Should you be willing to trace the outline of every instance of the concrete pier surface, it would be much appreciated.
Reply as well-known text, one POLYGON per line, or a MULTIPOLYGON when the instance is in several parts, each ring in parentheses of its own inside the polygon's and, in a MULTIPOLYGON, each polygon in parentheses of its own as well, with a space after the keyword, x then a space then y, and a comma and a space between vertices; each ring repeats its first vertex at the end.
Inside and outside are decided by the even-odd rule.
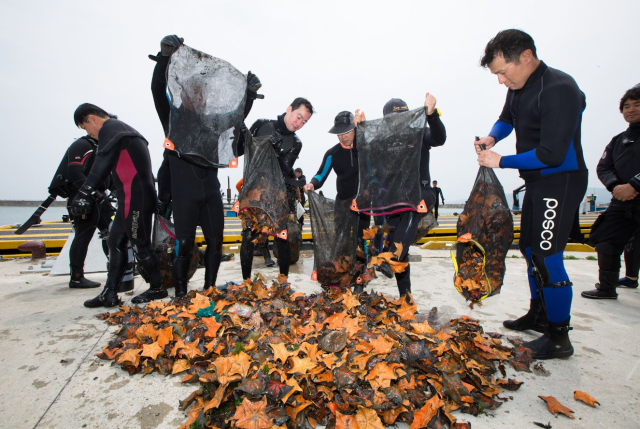
MULTIPOLYGON (((19 274, 33 263, 26 259, 0 261, 0 428, 178 428, 187 418, 178 408, 178 401, 187 397, 197 386, 180 384, 181 376, 132 375, 95 356, 110 339, 116 329, 94 317, 106 309, 87 309, 82 306, 83 301, 96 295, 100 289, 84 290, 69 289, 67 276, 52 277, 36 273, 19 274)), ((531 373, 517 372, 508 367, 509 377, 525 382, 519 391, 506 393, 514 398, 494 411, 476 417, 455 412, 460 422, 471 422, 473 428, 536 428, 533 422, 550 423, 553 428, 595 428, 640 427, 640 289, 618 289, 619 299, 597 301, 581 298, 579 292, 593 288, 597 280, 597 261, 585 258, 591 254, 568 252, 565 264, 574 286, 571 339, 575 350, 574 356, 568 359, 543 361, 543 369, 531 373), (553 396, 574 412, 575 419, 551 415, 538 395, 553 396), (602 404, 595 409, 573 399, 574 390, 586 391, 602 404)), ((420 255, 421 261, 412 262, 412 288, 420 313, 426 313, 434 306, 450 318, 465 314, 478 319, 485 330, 530 340, 539 335, 533 332, 515 333, 504 328, 501 321, 522 316, 528 308, 529 296, 525 261, 516 250, 509 252, 505 282, 500 295, 486 299, 472 310, 452 285, 453 269, 448 250, 424 250, 412 246, 411 255, 420 255)), ((310 280, 313 264, 312 251, 303 251, 300 260, 291 270, 290 280, 295 290, 310 293, 321 291, 318 284, 310 280)), ((240 280, 240 264, 237 255, 234 261, 222 263, 217 283, 240 280)), ((398 293, 394 280, 382 277, 373 281, 368 288, 395 297, 398 293)), ((261 272, 271 279, 277 275, 277 268, 266 268, 261 258, 255 258, 253 272, 261 272)), ((199 269, 190 283, 190 289, 202 288, 204 269, 199 269)), ((135 295, 147 289, 147 285, 137 276, 135 295)), ((93 280, 104 282, 106 274, 88 275, 93 280)), ((128 302, 133 296, 121 295, 128 302)))

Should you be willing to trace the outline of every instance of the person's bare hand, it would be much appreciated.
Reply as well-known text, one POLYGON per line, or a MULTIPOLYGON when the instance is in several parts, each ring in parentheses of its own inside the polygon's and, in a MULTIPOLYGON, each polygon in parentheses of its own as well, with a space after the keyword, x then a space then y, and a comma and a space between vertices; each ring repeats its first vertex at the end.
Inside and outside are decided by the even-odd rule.
POLYGON ((500 168, 500 161, 502 156, 497 153, 490 150, 485 150, 478 153, 478 161, 479 165, 492 168, 500 168))
POLYGON ((362 110, 362 113, 358 108, 355 112, 353 124, 357 127, 359 123, 367 121, 366 120, 365 114, 362 110))
POLYGON ((308 191, 313 191, 315 189, 313 184, 311 183, 309 183, 303 186, 304 193, 308 193, 308 191))
POLYGON ((623 184, 621 185, 617 185, 614 189, 612 193, 614 197, 620 201, 628 201, 633 199, 638 196, 638 192, 629 184, 623 184))
POLYGON ((496 143, 494 138, 490 136, 487 136, 474 141, 475 149, 478 154, 482 151, 480 145, 484 144, 485 145, 485 149, 491 149, 496 143))
POLYGON ((425 98, 424 106, 427 108, 427 114, 430 115, 435 111, 435 107, 437 102, 437 100, 433 95, 428 92, 427 91, 425 98))

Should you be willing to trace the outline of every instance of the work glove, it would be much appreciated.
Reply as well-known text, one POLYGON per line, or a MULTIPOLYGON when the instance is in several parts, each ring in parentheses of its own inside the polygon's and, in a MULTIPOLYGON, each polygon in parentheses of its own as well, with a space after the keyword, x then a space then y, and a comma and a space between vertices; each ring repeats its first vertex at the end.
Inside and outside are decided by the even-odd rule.
POLYGON ((184 39, 179 37, 175 35, 167 35, 162 39, 160 43, 162 56, 169 56, 183 44, 184 39))
POLYGON ((70 206, 70 211, 72 215, 77 216, 86 216, 91 212, 93 203, 96 201, 100 202, 104 199, 104 195, 93 188, 91 186, 83 185, 76 196, 72 202, 70 206))
POLYGON ((258 77, 249 70, 247 77, 247 95, 249 99, 254 100, 258 98, 263 99, 265 95, 257 94, 258 90, 260 89, 262 85, 258 77))
POLYGON ((270 142, 276 152, 278 152, 283 142, 283 141, 282 137, 280 133, 276 131, 274 131, 270 138, 270 142))
POLYGON ((169 219, 172 213, 172 202, 170 194, 165 194, 160 196, 157 203, 155 213, 168 219, 169 219))

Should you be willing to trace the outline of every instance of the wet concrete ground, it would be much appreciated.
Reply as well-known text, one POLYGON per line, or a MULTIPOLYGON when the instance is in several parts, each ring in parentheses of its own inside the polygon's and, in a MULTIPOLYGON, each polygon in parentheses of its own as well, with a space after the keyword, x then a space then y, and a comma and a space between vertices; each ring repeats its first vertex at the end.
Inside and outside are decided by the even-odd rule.
MULTIPOLYGON (((140 375, 130 376, 118 367, 95 357, 116 330, 94 317, 104 309, 85 309, 81 302, 97 295, 97 290, 72 290, 67 287, 68 278, 18 273, 31 263, 27 260, 0 261, 0 428, 178 428, 185 420, 185 414, 178 410, 178 403, 196 388, 192 385, 180 385, 180 376, 140 375)), ((509 376, 525 382, 519 391, 510 393, 514 398, 490 414, 474 417, 458 413, 459 421, 471 421, 473 428, 535 428, 534 421, 551 424, 553 428, 590 428, 639 427, 640 377, 640 290, 619 289, 619 300, 592 301, 580 297, 580 292, 592 288, 597 279, 597 262, 584 259, 590 254, 572 253, 579 259, 564 261, 574 285, 571 337, 576 354, 568 359, 543 362, 544 370, 528 374, 511 372, 509 376), (575 420, 550 415, 539 395, 553 396, 575 412, 575 420), (602 405, 595 410, 573 400, 573 390, 583 390, 597 398, 602 405)), ((422 257, 421 261, 412 263, 413 292, 420 311, 424 313, 436 305, 442 315, 450 318, 463 314, 478 318, 486 331, 494 331, 511 336, 515 334, 502 327, 502 320, 522 316, 528 307, 528 287, 525 275, 526 262, 521 258, 508 258, 505 284, 501 294, 486 300, 482 306, 471 310, 452 285, 453 268, 447 251, 412 249, 411 253, 422 257)), ((308 293, 319 292, 319 287, 309 279, 313 266, 312 251, 303 250, 301 259, 291 270, 290 280, 295 289, 308 293)), ((238 258, 222 264, 218 282, 241 279, 238 258)), ((369 288, 396 297, 395 281, 379 277, 369 288)), ((253 269, 273 278, 278 268, 265 268, 261 258, 255 257, 253 269)), ((204 270, 200 268, 190 283, 190 288, 202 287, 204 270)), ((135 294, 148 287, 137 276, 135 294)), ((104 281, 106 274, 90 275, 93 280, 104 281)), ((528 340, 536 337, 533 333, 516 335, 528 340)), ((520 255, 512 250, 509 255, 520 255)))

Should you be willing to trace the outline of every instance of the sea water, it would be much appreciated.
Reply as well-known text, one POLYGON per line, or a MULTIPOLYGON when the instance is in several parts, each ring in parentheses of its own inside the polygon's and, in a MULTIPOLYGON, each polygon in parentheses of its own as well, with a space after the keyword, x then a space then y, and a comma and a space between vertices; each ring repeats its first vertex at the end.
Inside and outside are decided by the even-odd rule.
MULTIPOLYGON (((0 226, 9 225, 21 224, 27 221, 31 217, 38 207, 36 206, 28 207, 4 206, 0 206, 0 226)), ((41 217, 41 221, 61 221, 63 215, 69 215, 66 207, 57 207, 50 207, 45 211, 41 217)))

